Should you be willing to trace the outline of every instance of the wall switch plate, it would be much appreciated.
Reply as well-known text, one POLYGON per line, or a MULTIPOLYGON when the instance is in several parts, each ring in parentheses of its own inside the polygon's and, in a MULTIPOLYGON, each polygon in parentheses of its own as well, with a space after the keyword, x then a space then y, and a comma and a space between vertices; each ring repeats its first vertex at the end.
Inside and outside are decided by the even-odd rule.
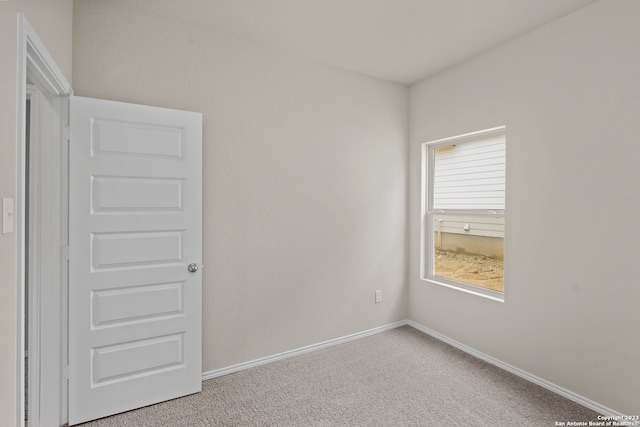
POLYGON ((2 233, 6 234, 14 232, 15 222, 14 198, 2 198, 2 233))
POLYGON ((382 302, 382 290, 376 290, 375 293, 375 303, 379 303, 382 302))

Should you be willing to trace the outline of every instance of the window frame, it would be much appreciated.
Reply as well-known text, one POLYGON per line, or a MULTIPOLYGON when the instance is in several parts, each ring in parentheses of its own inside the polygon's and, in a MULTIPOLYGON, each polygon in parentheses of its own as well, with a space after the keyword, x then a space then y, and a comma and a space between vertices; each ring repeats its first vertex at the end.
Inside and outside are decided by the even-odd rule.
MULTIPOLYGON (((462 215, 498 216, 503 218, 505 223, 505 237, 506 235, 506 208, 501 210, 489 209, 444 209, 434 210, 434 192, 433 188, 435 164, 435 149, 439 147, 476 141, 497 136, 504 136, 506 145, 506 125, 426 142, 422 144, 421 205, 421 217, 420 280, 501 302, 505 302, 505 293, 458 281, 435 275, 434 268, 434 236, 433 215, 449 215, 453 216, 462 215)), ((505 172, 506 170, 506 154, 505 156, 505 172)))

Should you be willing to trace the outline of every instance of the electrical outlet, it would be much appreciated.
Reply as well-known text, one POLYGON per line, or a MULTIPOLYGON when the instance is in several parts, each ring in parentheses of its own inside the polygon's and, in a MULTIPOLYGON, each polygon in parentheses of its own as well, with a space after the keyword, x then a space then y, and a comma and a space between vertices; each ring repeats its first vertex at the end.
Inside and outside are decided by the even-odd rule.
POLYGON ((379 303, 382 302, 382 290, 376 290, 375 293, 375 303, 379 303))

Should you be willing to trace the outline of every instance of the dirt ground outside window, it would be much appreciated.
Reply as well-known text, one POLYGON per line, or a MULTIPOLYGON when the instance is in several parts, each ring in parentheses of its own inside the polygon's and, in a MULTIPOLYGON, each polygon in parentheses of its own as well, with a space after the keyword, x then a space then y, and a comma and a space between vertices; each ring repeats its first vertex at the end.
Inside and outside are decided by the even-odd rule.
POLYGON ((457 281, 501 292, 504 292, 504 260, 480 255, 445 250, 435 249, 435 275, 457 281))

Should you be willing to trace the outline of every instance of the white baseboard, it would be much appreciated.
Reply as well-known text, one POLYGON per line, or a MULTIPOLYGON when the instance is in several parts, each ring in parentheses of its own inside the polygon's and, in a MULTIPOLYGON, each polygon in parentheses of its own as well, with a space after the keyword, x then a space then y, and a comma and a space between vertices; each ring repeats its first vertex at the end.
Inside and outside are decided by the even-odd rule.
POLYGON ((237 364, 227 367, 202 373, 202 381, 207 380, 237 372, 254 367, 284 359, 338 344, 344 343, 353 340, 385 331, 403 326, 408 324, 407 319, 357 333, 303 347, 250 361, 237 364))
POLYGON ((254 367, 321 349, 403 326, 408 325, 422 332, 495 366, 520 377, 601 414, 606 416, 621 417, 623 414, 557 385, 474 349, 411 320, 404 320, 357 333, 307 346, 223 368, 202 373, 202 381, 207 380, 237 372, 254 367))
POLYGON ((482 360, 553 392, 557 394, 606 416, 619 417, 624 415, 620 413, 557 385, 504 362, 500 360, 476 350, 437 332, 425 327, 418 323, 408 320, 407 324, 416 329, 482 360))

